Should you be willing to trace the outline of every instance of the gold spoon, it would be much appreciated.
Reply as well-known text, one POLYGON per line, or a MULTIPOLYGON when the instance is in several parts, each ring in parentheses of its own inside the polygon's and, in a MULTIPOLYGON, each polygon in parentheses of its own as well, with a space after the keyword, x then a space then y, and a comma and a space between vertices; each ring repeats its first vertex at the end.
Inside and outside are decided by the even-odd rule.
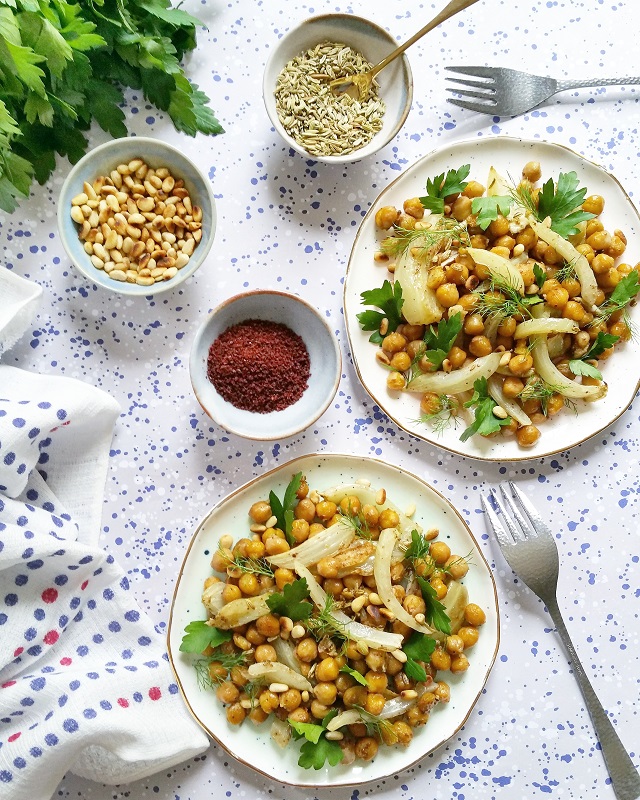
POLYGON ((390 63, 399 56, 408 48, 422 37, 440 24, 456 14, 474 4, 477 0, 451 0, 443 10, 424 27, 407 41, 392 52, 384 59, 367 72, 333 79, 329 85, 334 95, 340 95, 346 92, 355 99, 364 100, 367 96, 375 76, 390 63))

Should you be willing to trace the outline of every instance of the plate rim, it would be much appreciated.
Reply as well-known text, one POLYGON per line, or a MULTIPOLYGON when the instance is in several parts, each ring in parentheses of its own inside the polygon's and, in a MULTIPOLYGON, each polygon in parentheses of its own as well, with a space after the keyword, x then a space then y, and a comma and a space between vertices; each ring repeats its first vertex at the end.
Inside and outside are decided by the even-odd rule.
MULTIPOLYGON (((469 525, 453 503, 423 478, 397 464, 374 457, 364 456, 365 462, 373 462, 385 468, 395 470, 401 475, 406 475, 416 480, 436 495, 445 506, 459 521, 475 546, 489 577, 493 591, 493 601, 496 614, 495 629, 495 646, 486 668, 481 684, 464 717, 453 731, 433 747, 422 753, 398 772, 394 771, 362 780, 352 778, 348 781, 328 784, 314 783, 299 783, 280 777, 274 777, 235 753, 198 717, 187 696, 174 661, 171 645, 171 635, 177 598, 187 561, 198 536, 213 513, 259 480, 288 468, 302 460, 318 458, 332 460, 337 458, 360 464, 364 461, 362 456, 338 452, 313 452, 300 455, 252 478, 223 497, 210 507, 198 523, 192 535, 177 574, 169 612, 166 635, 167 656, 181 696, 191 715, 213 742, 232 758, 265 778, 298 788, 305 788, 316 785, 320 788, 339 788, 347 786, 358 786, 387 779, 397 774, 405 773, 422 760, 451 740, 467 722, 486 686, 498 655, 501 640, 500 607, 496 581, 491 567, 469 525)), ((314 775, 318 781, 321 776, 314 775)))
POLYGON ((436 148, 413 162, 399 175, 379 192, 360 224, 353 242, 345 274, 343 289, 343 304, 345 327, 353 366, 362 387, 371 399, 396 426, 409 435, 445 451, 467 459, 491 463, 520 463, 542 459, 568 451, 583 444, 601 433, 615 423, 629 409, 640 388, 640 372, 635 386, 628 401, 614 417, 606 421, 603 425, 567 447, 561 447, 538 453, 528 453, 524 450, 522 456, 505 457, 500 455, 493 456, 465 452, 436 439, 427 437, 408 427, 386 409, 364 381, 354 350, 351 329, 352 323, 346 312, 348 278, 352 268, 355 250, 359 243, 366 223, 373 214, 380 199, 384 195, 411 170, 449 148, 461 146, 475 146, 498 140, 505 140, 524 145, 542 145, 566 151, 602 172, 616 183, 636 217, 640 227, 640 212, 616 176, 607 170, 599 163, 582 155, 566 145, 543 139, 529 139, 521 137, 501 135, 492 135, 481 138, 473 139, 466 138, 454 141, 436 148))

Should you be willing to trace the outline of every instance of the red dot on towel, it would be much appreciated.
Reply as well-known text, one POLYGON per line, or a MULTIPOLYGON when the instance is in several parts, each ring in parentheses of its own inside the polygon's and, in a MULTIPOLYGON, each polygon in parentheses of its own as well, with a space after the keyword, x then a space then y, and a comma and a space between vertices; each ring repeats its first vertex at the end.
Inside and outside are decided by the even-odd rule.
POLYGON ((81 590, 85 590, 89 582, 90 581, 86 580, 81 584, 81 590))
POLYGON ((56 601, 58 597, 58 591, 54 588, 48 588, 43 591, 41 597, 44 603, 52 603, 56 601))
POLYGON ((7 741, 10 742, 12 742, 16 740, 21 736, 21 732, 18 732, 9 736, 7 741))
POLYGON ((61 659, 59 663, 64 666, 68 666, 72 663, 72 659, 68 657, 65 657, 61 659))
POLYGON ((0 686, 0 688, 7 688, 11 686, 16 684, 16 681, 11 680, 4 683, 0 686))
POLYGON ((118 698, 117 702, 120 706, 124 708, 128 708, 129 707, 129 703, 127 699, 120 697, 122 698, 118 698))
POLYGON ((59 633, 54 630, 50 630, 44 637, 44 643, 48 645, 54 644, 59 638, 59 633))
POLYGON ((19 656, 24 650, 24 648, 22 647, 18 647, 14 652, 13 654, 14 658, 19 656))
POLYGON ((161 695, 161 690, 157 687, 152 687, 149 691, 148 693, 150 698, 155 701, 156 700, 160 699, 161 695))

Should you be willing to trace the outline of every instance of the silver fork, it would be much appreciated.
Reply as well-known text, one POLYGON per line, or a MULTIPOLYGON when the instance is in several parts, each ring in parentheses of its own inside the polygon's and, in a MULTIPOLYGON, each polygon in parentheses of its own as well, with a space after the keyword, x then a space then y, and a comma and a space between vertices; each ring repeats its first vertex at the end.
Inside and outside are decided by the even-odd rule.
POLYGON ((508 489, 500 483, 502 502, 498 497, 496 491, 492 490, 487 498, 481 497, 489 526, 493 530, 507 563, 519 577, 545 604, 567 651, 599 740, 616 798, 620 800, 635 800, 640 797, 640 777, 606 713, 593 690, 572 643, 559 610, 556 593, 559 571, 559 560, 557 547, 550 529, 523 494, 512 482, 508 482, 508 489))
POLYGON ((480 80, 461 79, 446 76, 448 80, 461 86, 460 88, 447 86, 448 91, 481 101, 477 102, 448 98, 449 102, 464 109, 499 116, 516 116, 531 110, 550 97, 559 92, 577 88, 640 84, 640 77, 632 77, 585 79, 576 81, 560 80, 531 74, 507 68, 496 67, 446 66, 446 70, 480 80))

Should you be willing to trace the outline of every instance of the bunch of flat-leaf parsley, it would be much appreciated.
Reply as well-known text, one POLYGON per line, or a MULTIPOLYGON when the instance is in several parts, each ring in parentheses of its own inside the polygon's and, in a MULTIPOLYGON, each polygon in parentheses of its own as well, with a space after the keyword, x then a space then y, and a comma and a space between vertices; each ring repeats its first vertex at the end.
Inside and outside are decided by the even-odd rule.
POLYGON ((43 184, 55 167, 55 153, 67 156, 73 164, 85 153, 88 143, 82 132, 88 130, 94 119, 114 137, 125 136, 122 86, 142 90, 146 99, 169 114, 176 128, 192 136, 199 132, 215 135, 223 130, 208 106, 208 97, 186 78, 179 60, 196 45, 195 30, 198 20, 181 10, 172 8, 168 0, 81 0, 75 3, 64 0, 6 0, 0 3, 0 209, 13 212, 21 198, 27 198, 33 176, 43 184))

